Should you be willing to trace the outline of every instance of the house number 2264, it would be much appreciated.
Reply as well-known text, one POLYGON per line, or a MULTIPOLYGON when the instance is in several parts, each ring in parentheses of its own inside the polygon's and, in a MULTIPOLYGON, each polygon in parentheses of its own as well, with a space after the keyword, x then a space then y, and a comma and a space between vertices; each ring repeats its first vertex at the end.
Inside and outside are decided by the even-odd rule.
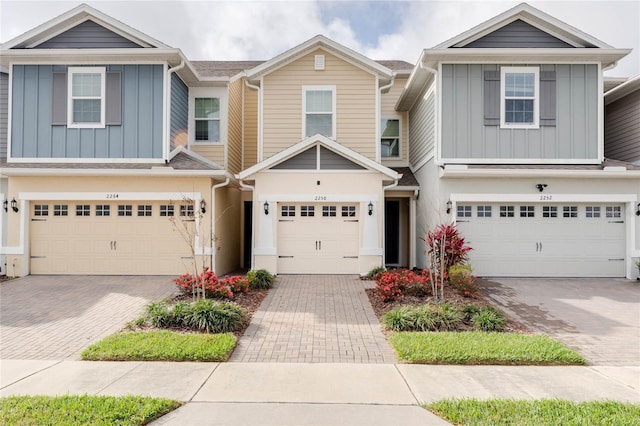
POLYGON ((106 199, 118 199, 119 197, 120 196, 116 193, 109 193, 107 194, 106 195, 106 199))

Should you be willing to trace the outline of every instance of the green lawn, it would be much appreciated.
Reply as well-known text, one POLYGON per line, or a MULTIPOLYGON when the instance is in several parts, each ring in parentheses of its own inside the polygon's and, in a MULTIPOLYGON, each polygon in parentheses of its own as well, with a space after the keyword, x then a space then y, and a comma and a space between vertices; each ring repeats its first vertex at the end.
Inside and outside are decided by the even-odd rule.
POLYGON ((164 330, 152 331, 124 332, 112 335, 90 346, 82 352, 81 357, 85 360, 122 361, 211 361, 215 362, 226 361, 236 345, 237 338, 232 333, 218 334, 185 334, 164 330))
POLYGON ((640 426, 640 405, 635 404, 607 401, 594 401, 579 403, 561 400, 535 400, 531 401, 513 400, 487 400, 481 401, 473 399, 447 399, 423 406, 451 423, 458 425, 489 426, 552 426, 560 425, 583 426, 611 426, 615 425, 640 426))
POLYGON ((475 365, 479 364, 494 365, 584 365, 586 362, 579 354, 546 335, 526 335, 514 333, 450 332, 425 333, 421 332, 399 332, 390 334, 389 340, 401 360, 406 362, 424 364, 462 364, 475 365))
POLYGON ((164 399, 132 396, 120 397, 96 396, 67 396, 58 397, 38 396, 13 396, 0 399, 0 425, 63 425, 67 426, 96 425, 117 425, 122 426, 145 425, 180 406, 180 402, 164 399))

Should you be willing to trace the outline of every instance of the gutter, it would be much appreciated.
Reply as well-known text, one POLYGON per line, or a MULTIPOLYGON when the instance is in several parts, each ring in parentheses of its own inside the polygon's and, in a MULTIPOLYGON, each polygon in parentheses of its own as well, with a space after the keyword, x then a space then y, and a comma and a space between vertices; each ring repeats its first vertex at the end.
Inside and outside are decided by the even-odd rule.
POLYGON ((618 167, 613 170, 580 170, 526 169, 522 170, 514 169, 486 170, 488 169, 450 169, 446 167, 440 171, 440 178, 571 178, 575 179, 592 178, 634 179, 640 178, 640 170, 620 170, 618 167))

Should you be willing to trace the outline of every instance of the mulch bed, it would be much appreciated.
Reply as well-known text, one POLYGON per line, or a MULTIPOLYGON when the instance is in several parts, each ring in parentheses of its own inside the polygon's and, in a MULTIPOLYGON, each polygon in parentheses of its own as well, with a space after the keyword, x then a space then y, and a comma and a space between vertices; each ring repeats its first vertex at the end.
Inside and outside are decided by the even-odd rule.
MULTIPOLYGON (((467 297, 461 295, 453 289, 445 287, 445 296, 444 301, 456 306, 461 307, 472 304, 481 307, 492 306, 502 312, 507 320, 507 322, 503 331, 527 334, 531 333, 530 329, 491 303, 487 296, 482 292, 483 284, 483 280, 478 280, 481 290, 478 294, 467 297)), ((398 300, 383 302, 380 298, 375 288, 368 288, 366 292, 374 311, 380 322, 382 322, 382 317, 389 311, 400 306, 405 305, 415 306, 435 302, 433 296, 425 296, 407 295, 403 298, 398 300)), ((470 326, 462 326, 461 331, 471 330, 470 326)))

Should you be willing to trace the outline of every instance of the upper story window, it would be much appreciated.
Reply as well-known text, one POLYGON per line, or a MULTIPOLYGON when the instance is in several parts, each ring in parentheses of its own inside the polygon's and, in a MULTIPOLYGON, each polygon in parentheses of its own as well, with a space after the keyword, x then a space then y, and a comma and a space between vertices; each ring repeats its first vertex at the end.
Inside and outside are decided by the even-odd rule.
POLYGON ((70 67, 68 70, 68 101, 67 126, 71 128, 105 128, 105 67, 70 67))
POLYGON ((220 144, 226 142, 227 134, 227 122, 228 96, 226 88, 214 87, 189 88, 189 143, 194 144, 220 144))
POLYGON ((195 98, 195 142, 220 142, 220 98, 195 98))
POLYGON ((536 67, 501 67, 501 127, 508 128, 537 128, 539 124, 539 69, 536 67))
POLYGON ((400 157, 400 119, 398 118, 381 119, 381 158, 400 157))
POLYGON ((303 137, 308 137, 316 134, 320 134, 330 138, 335 139, 335 124, 336 120, 335 113, 336 105, 335 86, 303 86, 303 102, 304 120, 303 137))

